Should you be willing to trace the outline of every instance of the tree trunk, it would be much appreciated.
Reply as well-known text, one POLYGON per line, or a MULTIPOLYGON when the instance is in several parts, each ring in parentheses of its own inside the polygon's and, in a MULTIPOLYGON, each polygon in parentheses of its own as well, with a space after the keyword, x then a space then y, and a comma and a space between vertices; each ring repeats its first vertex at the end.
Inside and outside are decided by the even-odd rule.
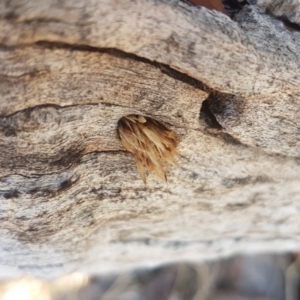
POLYGON ((257 4, 246 5, 231 19, 224 14, 177 0, 87 0, 83 1, 67 0, 0 1, 0 141, 1 145, 0 166, 0 235, 0 275, 7 278, 27 274, 43 278, 54 278, 75 270, 89 274, 100 274, 181 261, 196 262, 246 252, 296 250, 300 244, 300 133, 300 75, 299 32, 288 28, 280 19, 300 24, 298 1, 278 1, 259 0, 257 4), (158 120, 180 137, 178 166, 170 167, 167 184, 150 173, 145 186, 139 175, 132 154, 125 151, 117 133, 117 121, 127 114, 138 114, 158 120))

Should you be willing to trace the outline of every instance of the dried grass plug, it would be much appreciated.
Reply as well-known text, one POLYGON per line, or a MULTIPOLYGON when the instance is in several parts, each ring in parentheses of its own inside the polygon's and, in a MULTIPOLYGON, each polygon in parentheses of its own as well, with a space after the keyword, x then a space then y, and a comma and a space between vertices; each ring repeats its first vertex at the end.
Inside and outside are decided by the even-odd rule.
POLYGON ((159 122, 151 118, 138 115, 129 115, 121 118, 118 122, 118 132, 123 145, 126 150, 133 153, 137 165, 138 171, 145 184, 146 182, 146 172, 153 172, 163 180, 167 182, 167 177, 166 175, 168 163, 176 165, 176 159, 178 156, 177 146, 179 142, 178 138, 174 133, 159 122))

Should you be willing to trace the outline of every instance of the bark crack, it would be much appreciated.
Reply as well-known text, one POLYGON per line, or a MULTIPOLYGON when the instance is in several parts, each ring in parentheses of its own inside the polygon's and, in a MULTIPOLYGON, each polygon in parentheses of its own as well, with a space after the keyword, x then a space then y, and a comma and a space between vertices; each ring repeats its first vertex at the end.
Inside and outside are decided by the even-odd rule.
POLYGON ((170 67, 169 65, 161 63, 130 53, 114 48, 103 48, 90 46, 86 45, 72 44, 63 43, 59 42, 39 41, 35 45, 49 49, 54 49, 56 48, 61 49, 65 49, 79 51, 86 51, 91 52, 106 53, 111 55, 115 57, 133 60, 145 63, 155 67, 165 74, 173 78, 182 82, 190 85, 205 92, 210 92, 214 90, 202 82, 184 73, 178 71, 170 67))

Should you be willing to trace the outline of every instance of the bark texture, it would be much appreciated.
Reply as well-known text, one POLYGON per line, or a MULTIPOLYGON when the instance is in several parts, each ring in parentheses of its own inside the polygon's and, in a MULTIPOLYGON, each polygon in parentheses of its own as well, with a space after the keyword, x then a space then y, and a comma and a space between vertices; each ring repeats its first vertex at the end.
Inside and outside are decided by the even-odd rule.
POLYGON ((0 1, 0 170, 0 263, 0 276, 11 277, 23 274, 54 278, 76 270, 90 275, 156 265, 167 262, 208 260, 242 252, 295 250, 300 246, 299 196, 300 190, 300 103, 300 87, 299 32, 288 30, 272 13, 298 23, 298 16, 290 13, 289 3, 298 11, 297 1, 288 1, 280 7, 274 5, 274 1, 258 1, 257 5, 247 5, 231 19, 224 14, 176 0, 144 0, 26 1, 0 1), (126 114, 141 114, 161 121, 181 137, 179 166, 170 168, 167 185, 151 175, 145 186, 138 174, 133 157, 122 148, 116 129, 117 121, 126 114))

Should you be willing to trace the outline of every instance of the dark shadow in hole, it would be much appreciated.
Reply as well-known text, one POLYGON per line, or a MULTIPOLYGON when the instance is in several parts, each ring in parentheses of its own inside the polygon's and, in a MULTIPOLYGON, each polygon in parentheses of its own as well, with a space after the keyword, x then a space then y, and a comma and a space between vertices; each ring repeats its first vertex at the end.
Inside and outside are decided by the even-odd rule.
POLYGON ((214 98, 211 93, 206 100, 202 102, 202 105, 200 111, 200 119, 202 119, 210 129, 211 128, 222 130, 222 126, 221 126, 212 112, 210 108, 210 101, 214 98))
POLYGON ((299 31, 300 33, 300 25, 295 23, 293 23, 286 18, 288 17, 283 16, 279 17, 272 15, 272 13, 268 11, 266 13, 270 15, 276 19, 282 22, 285 26, 285 28, 289 30, 290 31, 299 31))
POLYGON ((206 128, 208 133, 221 138, 227 143, 237 145, 241 145, 241 142, 229 134, 218 121, 216 116, 226 117, 230 117, 233 113, 238 116, 240 112, 239 101, 231 101, 236 99, 232 99, 234 95, 220 93, 218 92, 212 92, 204 102, 203 100, 200 112, 199 119, 206 124, 206 128), (233 104, 234 104, 232 108, 228 110, 227 104, 233 104))
POLYGON ((222 0, 222 2, 224 6, 225 10, 227 14, 230 18, 233 18, 235 14, 239 12, 244 6, 249 4, 253 4, 254 1, 250 1, 244 0, 240 1, 236 0, 222 0))

